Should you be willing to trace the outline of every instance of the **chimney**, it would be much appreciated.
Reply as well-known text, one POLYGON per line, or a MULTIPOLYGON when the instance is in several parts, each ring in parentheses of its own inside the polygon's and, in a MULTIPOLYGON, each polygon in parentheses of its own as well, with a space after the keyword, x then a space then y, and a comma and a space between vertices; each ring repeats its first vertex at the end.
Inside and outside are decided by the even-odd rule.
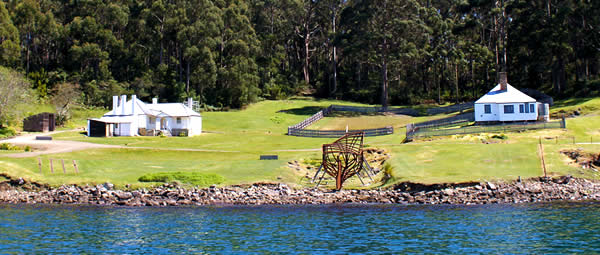
POLYGON ((132 95, 131 102, 132 100, 132 115, 135 115, 136 114, 135 109, 136 101, 137 97, 136 95, 132 95))
POLYGON ((125 95, 121 95, 121 115, 125 115, 126 114, 126 110, 125 103, 126 105, 127 96, 125 95))
POLYGON ((152 98, 152 104, 155 105, 158 103, 158 98, 152 98))
POLYGON ((188 97, 187 102, 187 106, 191 109, 193 109, 193 101, 191 97, 188 97))
POLYGON ((499 78, 500 90, 505 91, 507 90, 507 83, 508 85, 507 78, 507 73, 505 72, 499 72, 499 78))
POLYGON ((119 97, 118 96, 114 96, 112 97, 113 99, 112 109, 113 113, 117 113, 116 112, 118 105, 119 101, 119 97))

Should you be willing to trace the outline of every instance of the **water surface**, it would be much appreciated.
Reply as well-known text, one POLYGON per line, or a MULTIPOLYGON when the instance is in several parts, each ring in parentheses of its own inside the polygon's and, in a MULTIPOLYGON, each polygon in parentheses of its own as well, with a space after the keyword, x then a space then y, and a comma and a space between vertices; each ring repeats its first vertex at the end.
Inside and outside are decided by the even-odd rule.
POLYGON ((545 204, 464 206, 409 206, 387 205, 301 206, 196 207, 172 208, 129 208, 119 207, 36 205, 0 205, 0 252, 5 253, 204 253, 216 254, 231 253, 343 254, 438 253, 514 253, 518 254, 547 253, 600 253, 600 203, 549 203, 545 204))

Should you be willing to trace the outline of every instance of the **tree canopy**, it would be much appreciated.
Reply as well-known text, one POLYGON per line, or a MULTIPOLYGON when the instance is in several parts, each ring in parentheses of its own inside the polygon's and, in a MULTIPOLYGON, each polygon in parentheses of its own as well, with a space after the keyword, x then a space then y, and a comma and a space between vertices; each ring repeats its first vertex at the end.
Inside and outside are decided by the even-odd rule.
POLYGON ((144 101, 157 96, 162 101, 180 101, 189 96, 207 105, 238 108, 262 98, 275 99, 301 94, 381 104, 415 104, 425 102, 465 101, 475 99, 493 87, 499 71, 508 71, 510 84, 520 88, 533 88, 556 96, 589 95, 600 90, 600 2, 590 0, 245 0, 124 0, 112 1, 0 0, 0 64, 23 72, 32 82, 32 86, 43 99, 60 90, 59 84, 78 84, 85 104, 108 107, 112 94, 135 93, 144 101))

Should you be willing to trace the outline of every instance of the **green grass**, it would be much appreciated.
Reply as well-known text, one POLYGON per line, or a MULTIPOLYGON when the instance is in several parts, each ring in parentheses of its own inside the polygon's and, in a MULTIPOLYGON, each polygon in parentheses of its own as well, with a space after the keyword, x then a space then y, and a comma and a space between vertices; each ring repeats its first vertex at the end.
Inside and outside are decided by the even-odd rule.
POLYGON ((217 174, 224 177, 224 185, 274 181, 278 180, 289 183, 297 183, 301 177, 296 173, 282 167, 286 162, 295 158, 296 153, 279 153, 280 160, 261 161, 256 154, 240 153, 226 153, 196 152, 165 150, 109 149, 95 149, 62 154, 52 154, 39 157, 42 161, 42 174, 38 167, 38 158, 1 158, 0 163, 0 169, 12 176, 25 176, 33 180, 47 183, 57 186, 63 184, 97 184, 105 182, 111 182, 121 187, 130 184, 137 186, 148 186, 148 184, 138 182, 139 177, 148 174, 171 172, 176 172, 210 174, 217 174), (80 173, 76 173, 72 163, 75 159, 80 173), (53 159, 54 173, 50 169, 49 159, 53 159), (61 159, 65 162, 65 174, 62 168, 61 159))
POLYGON ((162 172, 160 173, 154 173, 146 174, 138 178, 138 181, 143 182, 160 182, 164 183, 173 182, 180 182, 185 184, 189 184, 199 186, 205 186, 213 184, 219 184, 224 182, 224 177, 216 174, 210 173, 184 172, 162 172))
POLYGON ((406 115, 394 115, 390 116, 378 115, 366 116, 344 117, 326 117, 310 126, 309 129, 326 130, 345 130, 347 126, 349 130, 362 129, 367 129, 382 128, 387 126, 391 126, 397 129, 401 128, 414 121, 414 118, 406 115))
MULTIPOLYGON (((298 123, 319 110, 332 104, 361 105, 353 103, 329 100, 286 100, 282 101, 264 101, 250 106, 243 110, 227 112, 203 112, 203 134, 195 137, 126 137, 90 138, 79 132, 65 132, 53 135, 55 140, 69 140, 127 146, 123 149, 98 149, 41 156, 43 168, 40 174, 37 158, 6 158, 7 153, 0 152, 0 171, 55 185, 68 184, 96 184, 108 181, 120 186, 131 184, 135 187, 143 187, 154 184, 137 181, 141 176, 148 175, 180 173, 184 175, 218 175, 223 177, 222 185, 228 185, 261 182, 283 182, 296 185, 310 185, 303 176, 307 173, 286 168, 287 161, 319 159, 321 145, 336 139, 304 138, 285 135, 288 126, 298 123), (279 160, 261 162, 259 155, 274 154, 279 155, 279 160), (66 175, 62 170, 62 166, 55 159, 64 159, 66 164, 66 175), (72 160, 76 160, 80 170, 79 174, 74 173, 72 160), (49 158, 54 159, 54 173, 50 173, 49 158), (182 148, 206 151, 181 151, 182 148)), ((507 139, 493 139, 494 144, 485 144, 478 138, 437 137, 418 140, 407 144, 402 144, 405 131, 403 124, 448 116, 444 115, 413 118, 406 116, 397 117, 376 115, 368 116, 348 116, 340 118, 326 118, 313 126, 323 129, 345 129, 346 124, 351 129, 362 127, 376 127, 392 124, 395 128, 395 135, 365 138, 365 144, 370 147, 386 148, 393 156, 388 161, 392 178, 389 183, 405 181, 428 183, 497 180, 512 180, 519 176, 525 178, 543 175, 538 151, 538 144, 540 137, 545 147, 545 155, 548 171, 553 175, 571 174, 575 176, 599 178, 592 173, 584 171, 572 165, 559 152, 561 148, 583 147, 587 150, 600 152, 600 145, 572 145, 572 137, 576 137, 576 142, 589 141, 589 136, 599 135, 600 119, 595 110, 590 110, 582 117, 566 119, 568 130, 559 129, 530 131, 519 133, 506 133, 507 139)), ((587 105, 587 110, 600 105, 600 99, 590 99, 574 102, 559 101, 557 110, 570 107, 577 109, 582 105, 587 105)), ((81 110, 81 114, 72 121, 83 127, 87 117, 99 117, 106 109, 81 110)), ((359 187, 358 181, 350 181, 349 187, 359 187)), ((370 187, 376 187, 382 183, 375 183, 370 187)))

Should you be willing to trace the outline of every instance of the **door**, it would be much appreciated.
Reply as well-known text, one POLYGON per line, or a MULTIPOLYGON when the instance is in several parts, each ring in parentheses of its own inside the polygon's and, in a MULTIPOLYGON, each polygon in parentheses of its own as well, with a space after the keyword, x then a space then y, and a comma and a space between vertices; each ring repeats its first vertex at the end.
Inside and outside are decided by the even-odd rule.
POLYGON ((166 118, 162 118, 160 122, 160 129, 162 130, 166 130, 167 128, 167 120, 166 118))

